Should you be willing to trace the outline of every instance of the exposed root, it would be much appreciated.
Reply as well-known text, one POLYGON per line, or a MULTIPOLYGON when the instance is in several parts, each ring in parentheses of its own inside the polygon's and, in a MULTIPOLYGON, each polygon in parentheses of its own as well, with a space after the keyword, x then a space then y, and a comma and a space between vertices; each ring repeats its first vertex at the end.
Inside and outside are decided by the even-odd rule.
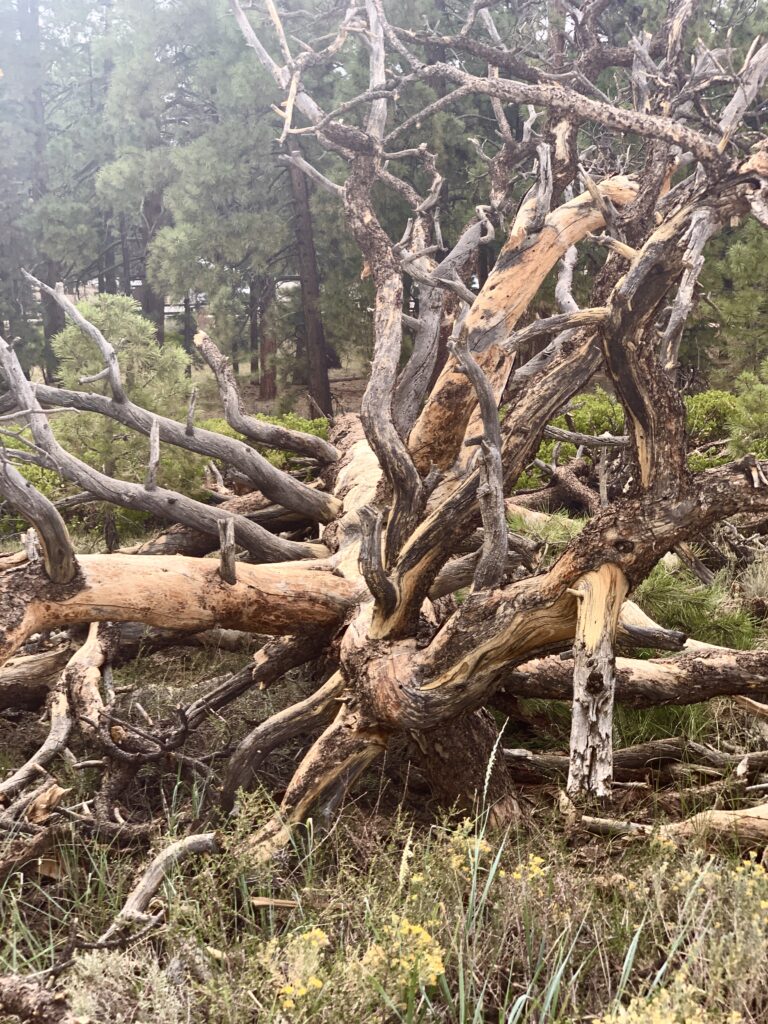
POLYGON ((0 975, 0 1009, 31 1024, 82 1024, 82 1019, 75 1017, 71 1011, 66 994, 46 988, 43 983, 18 975, 0 975))
POLYGON ((149 918, 146 912, 150 902, 165 879, 174 867, 194 855, 209 854, 222 852, 216 832, 207 832, 188 836, 170 845, 163 850, 152 860, 131 892, 114 921, 101 937, 100 942, 107 942, 126 929, 138 923, 145 925, 149 923, 149 918))

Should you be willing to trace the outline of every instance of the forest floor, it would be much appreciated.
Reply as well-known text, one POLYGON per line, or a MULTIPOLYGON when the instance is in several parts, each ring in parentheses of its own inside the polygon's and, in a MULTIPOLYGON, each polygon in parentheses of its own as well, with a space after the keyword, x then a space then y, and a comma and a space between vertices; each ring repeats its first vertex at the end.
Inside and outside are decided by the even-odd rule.
MULTIPOLYGON (((270 813, 307 740, 281 750, 261 776, 262 789, 243 797, 222 831, 223 855, 190 861, 168 877, 152 910, 166 908, 162 926, 115 949, 81 950, 59 980, 79 1017, 95 1022, 186 1022, 290 1024, 294 1022, 448 1022, 456 1024, 599 1021, 603 1024, 733 1024, 768 1020, 768 879, 764 851, 686 841, 595 838, 568 827, 558 810, 558 784, 522 790, 522 826, 503 832, 489 830, 482 805, 472 817, 438 809, 396 749, 368 775, 333 823, 317 819, 295 839, 294 848, 269 866, 255 866, 243 852, 247 835, 270 813)), ((76 924, 79 937, 94 940, 110 925, 147 860, 147 849, 125 850, 80 837, 72 830, 38 863, 9 876, 0 887, 0 971, 36 972, 52 967, 76 924)), ((138 702, 152 719, 206 690, 212 677, 239 669, 250 654, 181 649, 144 656, 113 674, 123 714, 138 702)), ((661 567, 638 594, 647 609, 673 626, 686 622, 706 638, 749 647, 766 643, 761 624, 729 606, 729 587, 709 588, 661 567)), ((675 735, 736 750, 765 748, 763 725, 726 699, 698 706, 617 712, 616 746, 675 735)), ((187 831, 206 798, 201 777, 168 762, 144 767, 121 808, 130 818, 163 820, 167 830, 152 841, 156 851, 187 831)), ((221 717, 211 717, 184 750, 189 755, 231 746, 253 725, 318 685, 298 669, 273 688, 247 694, 221 717)), ((698 811, 701 773, 681 770, 673 787, 620 787, 605 814, 656 825, 698 811)), ((503 746, 568 751, 568 706, 530 701, 522 705, 530 724, 503 733, 503 746)), ((16 765, 33 751, 47 730, 40 713, 0 715, 0 769, 16 765)), ((56 774, 71 803, 94 787, 89 774, 57 763, 56 774)))

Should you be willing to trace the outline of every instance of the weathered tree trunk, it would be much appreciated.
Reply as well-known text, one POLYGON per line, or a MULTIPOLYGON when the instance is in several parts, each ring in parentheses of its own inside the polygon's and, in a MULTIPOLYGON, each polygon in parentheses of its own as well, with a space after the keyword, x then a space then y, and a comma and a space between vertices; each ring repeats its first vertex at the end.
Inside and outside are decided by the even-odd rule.
POLYGON ((465 712, 436 729, 414 734, 413 752, 414 760, 424 774, 434 795, 443 806, 471 812, 478 809, 487 814, 491 827, 502 827, 517 820, 519 813, 516 783, 509 771, 503 755, 500 728, 489 713, 482 711, 465 712))
MULTIPOLYGON (((442 801, 467 807, 484 801, 493 822, 506 822, 518 812, 508 756, 499 757, 498 732, 484 708, 505 696, 570 699, 574 704, 570 791, 595 796, 607 794, 613 768, 611 713, 613 698, 642 706, 766 688, 766 652, 711 650, 642 618, 623 599, 667 552, 734 514, 768 510, 768 465, 751 455, 696 475, 687 466, 685 412, 675 380, 659 357, 672 357, 694 294, 702 237, 751 212, 768 225, 768 151, 763 145, 743 160, 751 135, 732 141, 739 120, 768 77, 768 48, 753 48, 719 123, 712 112, 698 130, 673 102, 670 82, 695 93, 709 84, 697 73, 684 83, 683 40, 693 4, 673 5, 655 43, 665 73, 635 83, 642 110, 592 97, 585 69, 637 68, 638 50, 604 45, 590 4, 573 33, 559 30, 562 4, 552 3, 555 55, 564 57, 557 81, 503 46, 489 9, 472 3, 464 27, 452 38, 389 26, 377 0, 365 1, 370 90, 336 114, 322 111, 299 83, 299 68, 339 51, 351 29, 346 21, 324 56, 306 51, 282 67, 270 58, 238 0, 229 0, 237 25, 285 95, 285 138, 298 123, 349 164, 343 186, 293 154, 305 302, 318 295, 304 173, 339 199, 375 287, 373 361, 359 419, 347 416, 334 427, 333 444, 265 424, 245 414, 230 366, 207 335, 198 335, 198 347, 216 376, 227 421, 250 440, 301 453, 323 467, 324 492, 276 469, 249 446, 140 409, 125 393, 114 347, 55 291, 47 291, 100 349, 112 397, 30 385, 11 346, 0 339, 0 359, 17 405, 26 414, 39 457, 100 497, 172 519, 219 545, 219 559, 124 554, 74 557, 48 508, 9 473, 0 479, 42 538, 45 560, 0 555, 0 662, 14 654, 32 633, 63 624, 132 620, 193 632, 216 625, 292 638, 263 646, 253 667, 253 681, 271 681, 317 642, 330 677, 316 693, 258 724, 227 766, 224 803, 257 772, 264 750, 297 735, 315 736, 288 785, 279 810, 247 843, 256 861, 272 855, 317 804, 324 814, 336 808, 353 781, 397 739, 413 736, 435 793, 442 801), (556 485, 576 496, 591 518, 546 569, 507 530, 505 500, 556 418, 602 365, 626 414, 627 436, 618 439, 631 477, 620 494, 595 496, 566 468, 556 485), (436 41, 462 59, 411 64, 406 81, 444 82, 438 109, 460 97, 489 97, 502 147, 489 164, 490 198, 439 264, 442 175, 418 133, 435 109, 398 122, 386 49, 419 54, 436 41), (278 523, 289 511, 325 528, 320 542, 280 538, 231 510, 217 510, 154 486, 160 441, 223 460, 245 473, 269 500, 278 523), (65 452, 52 433, 39 401, 105 415, 151 438, 147 486, 108 480, 65 452), (505 190, 518 171, 528 175, 535 157, 535 181, 518 207, 497 262, 476 296, 459 272, 499 230, 505 190), (587 239, 608 253, 591 286, 590 305, 580 310, 571 290, 578 245, 587 239), (404 274, 424 286, 417 318, 404 318, 415 336, 414 363, 401 369, 404 274), (556 300, 562 312, 517 326, 560 259, 556 300), (410 212, 396 239, 384 229, 379 191, 389 189, 410 212), (615 645, 683 650, 675 659, 614 660, 615 645), (602 138, 613 132, 652 140, 639 157, 632 147, 614 160, 602 138), (599 158, 574 152, 580 125, 600 134, 599 158), (516 139, 505 112, 508 103, 535 108, 516 139), (447 330, 449 355, 429 395, 425 389, 447 330), (262 560, 283 560, 279 565, 245 565, 235 559, 236 541, 262 560), (544 348, 522 366, 521 352, 533 340, 548 339, 544 348), (542 107, 555 116, 533 136, 535 115, 542 107), (464 57, 489 65, 488 75, 469 74, 464 57), (417 161, 410 179, 394 173, 402 161, 417 161), (470 584, 462 600, 450 600, 454 587, 470 584)), ((715 812, 703 823, 765 835, 765 804, 742 813, 715 812)), ((204 832, 167 850, 168 864, 189 851, 217 851, 216 835, 204 832)), ((247 673, 214 688, 209 707, 219 710, 249 683, 247 673)), ((162 854, 128 902, 133 910, 162 879, 162 854)), ((578 816, 583 826, 615 833, 617 823, 578 816)), ((205 699, 184 712, 186 726, 206 715, 205 699)), ((598 440, 562 431, 554 438, 599 447, 598 440)), ((310 334, 315 371, 321 372, 322 343, 310 334)), ((649 826, 619 825, 619 833, 646 834, 649 826)), ((152 756, 168 752, 165 737, 152 756)))
POLYGON ((254 380, 258 378, 259 388, 259 400, 264 401, 274 401, 277 396, 276 340, 267 320, 267 312, 275 293, 275 282, 262 277, 251 278, 249 301, 249 316, 251 374, 254 380))
POLYGON ((320 311, 320 287, 307 180, 305 175, 291 163, 289 169, 294 207, 294 224, 301 288, 309 378, 309 390, 318 407, 328 414, 332 414, 332 407, 325 336, 320 311))
POLYGON ((142 280, 142 313, 155 324, 159 344, 163 345, 165 333, 165 297, 157 292, 149 281, 147 269, 148 250, 155 235, 164 222, 162 195, 156 191, 145 196, 142 206, 142 224, 141 235, 143 267, 142 280))

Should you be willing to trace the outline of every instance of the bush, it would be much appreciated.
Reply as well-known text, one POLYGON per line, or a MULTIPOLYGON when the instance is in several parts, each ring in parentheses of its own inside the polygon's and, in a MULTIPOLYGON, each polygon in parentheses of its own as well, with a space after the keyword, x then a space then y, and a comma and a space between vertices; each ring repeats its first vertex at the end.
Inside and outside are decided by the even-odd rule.
MULTIPOLYGON (((620 403, 599 386, 592 393, 579 395, 568 407, 568 415, 576 431, 595 436, 608 432, 612 434, 623 434, 624 422, 623 408, 620 403)), ((514 489, 519 490, 544 486, 545 482, 537 469, 532 469, 521 474, 514 489)), ((542 441, 536 457, 547 463, 551 463, 555 442, 551 440, 542 441)), ((561 444, 559 450, 559 461, 564 464, 576 455, 576 446, 567 442, 561 444)), ((552 425, 564 429, 571 429, 564 414, 552 420, 552 425)))
MULTIPOLYGON (((105 294, 79 304, 79 311, 105 335, 117 352, 125 391, 133 401, 151 411, 173 416, 183 415, 190 383, 185 373, 189 357, 175 344, 158 345, 154 325, 140 314, 138 303, 129 297, 105 294)), ((142 481, 146 472, 149 449, 148 441, 116 422, 100 415, 85 413, 58 417, 53 425, 57 438, 67 450, 93 467, 109 475, 136 482, 142 481)), ((59 380, 64 387, 81 389, 100 394, 109 394, 106 380, 80 386, 80 378, 98 373, 103 367, 102 357, 95 343, 75 325, 69 325, 53 339, 52 345, 59 362, 59 380)), ((160 485, 174 489, 194 489, 200 475, 195 456, 163 445, 158 476, 160 485)))
POLYGON ((697 446, 728 438, 731 419, 737 406, 737 400, 733 394, 719 390, 710 390, 694 395, 686 396, 684 400, 685 404, 688 430, 690 441, 697 446))
POLYGON ((761 458, 768 458, 768 359, 761 366, 759 374, 745 373, 739 377, 736 384, 738 397, 730 419, 731 437, 731 447, 734 454, 739 455, 751 452, 761 458))
MULTIPOLYGON (((293 457, 291 453, 276 449, 271 449, 254 443, 229 425, 223 418, 214 417, 198 422, 200 427, 244 442, 257 449, 270 463, 279 468, 289 468, 293 457)), ((264 422, 327 439, 328 433, 328 422, 324 419, 305 419, 292 412, 271 416, 260 413, 253 418, 264 422)))

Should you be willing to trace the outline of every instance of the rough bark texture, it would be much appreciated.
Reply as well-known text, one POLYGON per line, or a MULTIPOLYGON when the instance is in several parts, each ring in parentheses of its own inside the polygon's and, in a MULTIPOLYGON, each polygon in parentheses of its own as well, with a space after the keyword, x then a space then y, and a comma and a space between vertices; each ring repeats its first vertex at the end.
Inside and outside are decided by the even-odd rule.
POLYGON ((614 644, 620 609, 627 590, 627 581, 620 569, 607 562, 598 571, 588 573, 578 581, 573 589, 578 605, 574 642, 573 703, 570 748, 570 766, 567 788, 571 796, 587 791, 597 797, 609 796, 612 777, 613 747, 612 739, 615 680, 615 663, 614 644))

